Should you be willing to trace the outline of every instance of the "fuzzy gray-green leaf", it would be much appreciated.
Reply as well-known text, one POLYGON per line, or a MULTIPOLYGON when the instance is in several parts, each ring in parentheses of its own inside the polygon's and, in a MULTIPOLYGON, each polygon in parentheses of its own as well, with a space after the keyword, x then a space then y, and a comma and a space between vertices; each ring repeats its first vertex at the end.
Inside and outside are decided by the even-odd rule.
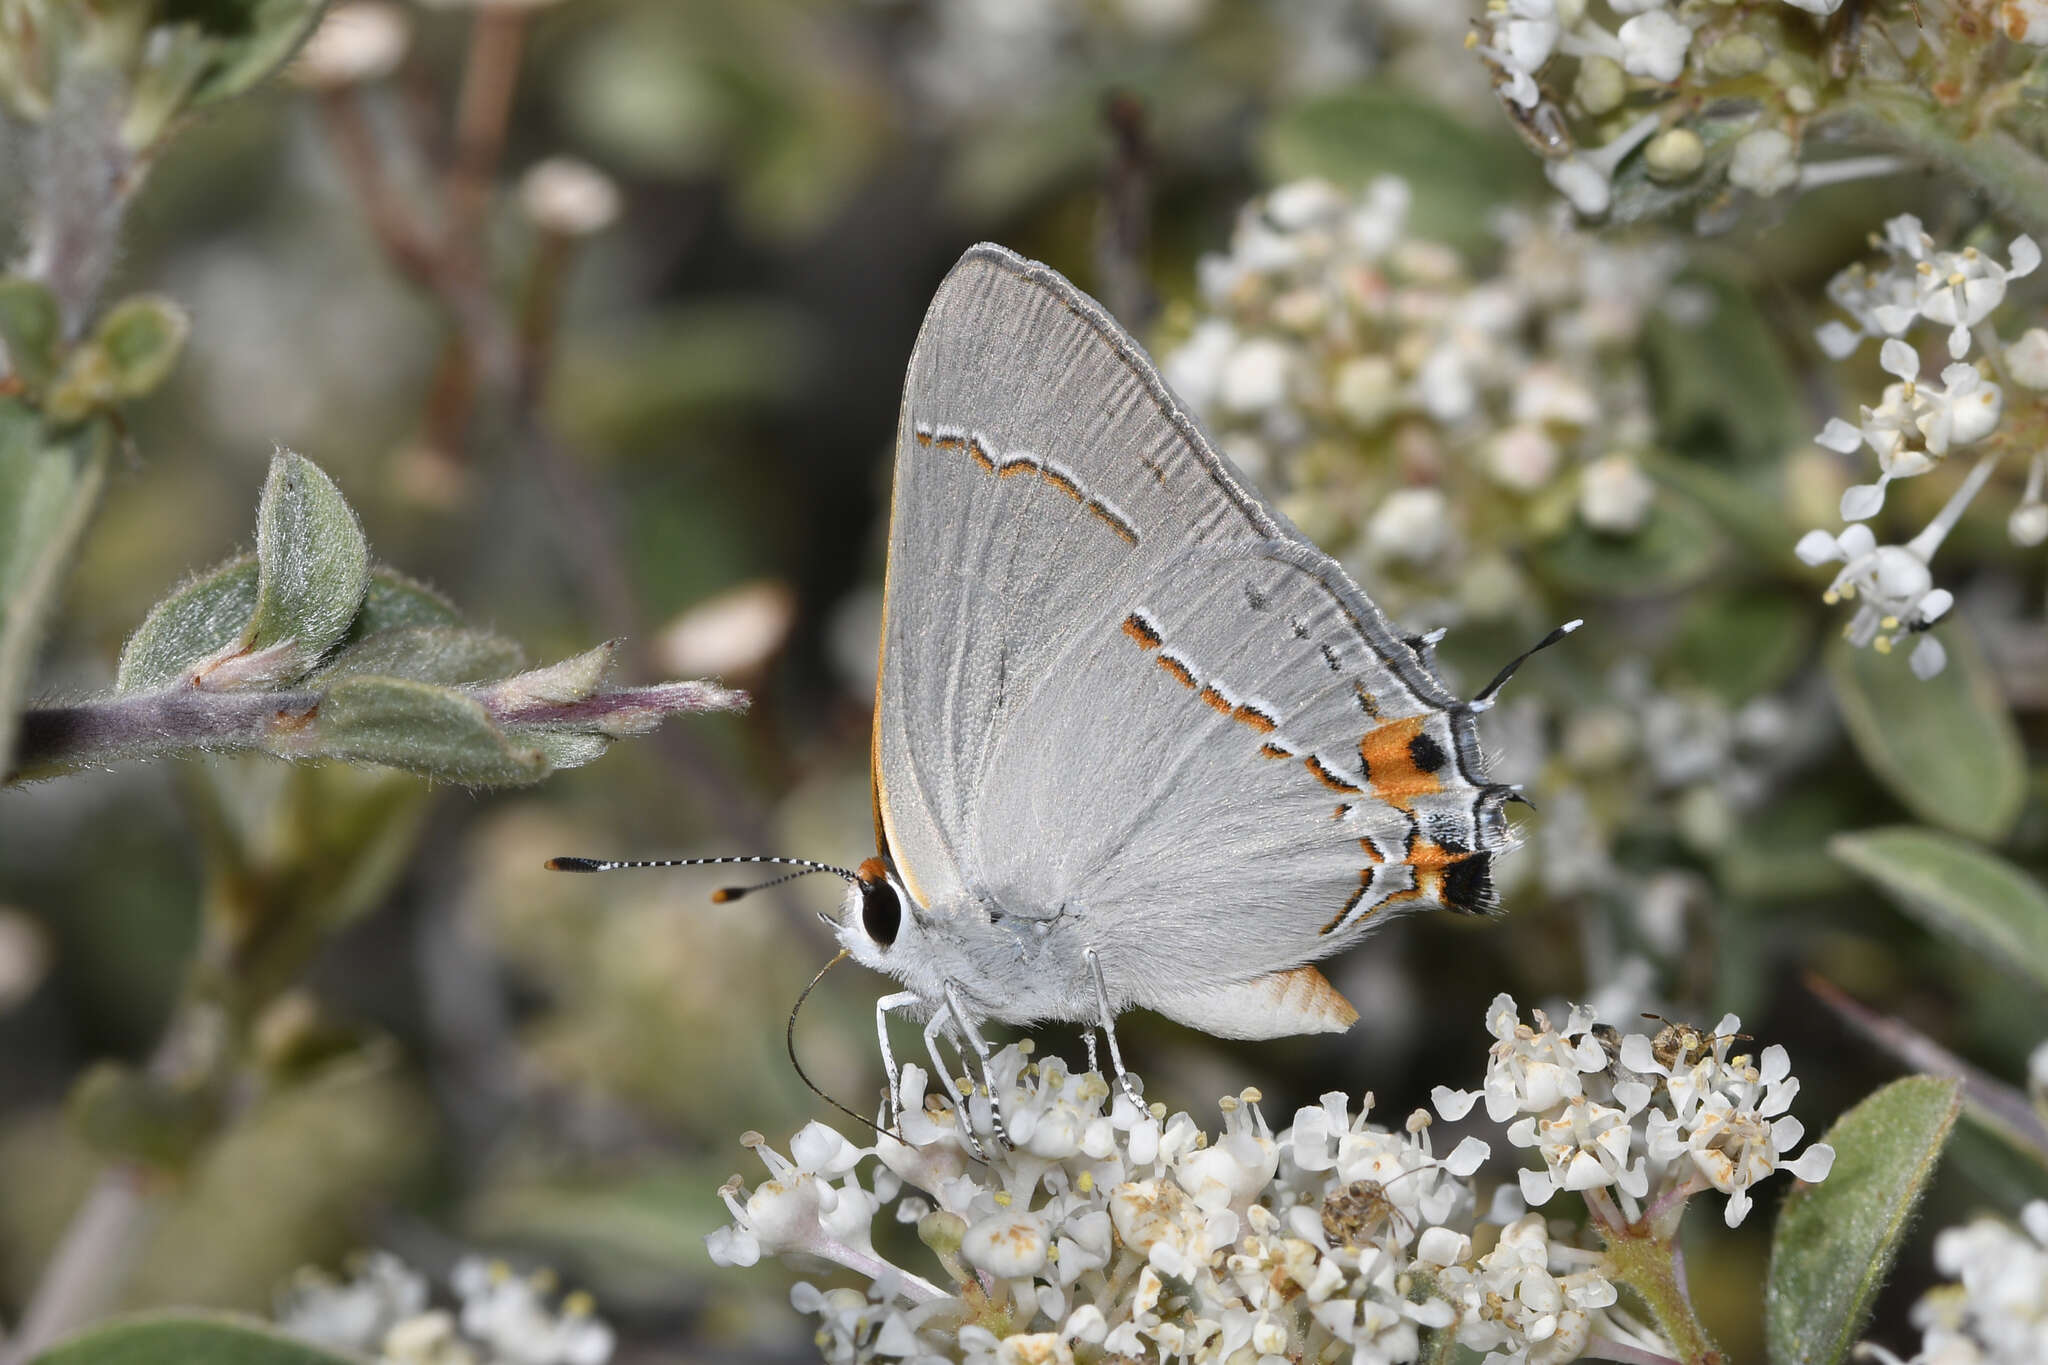
POLYGON ((1835 857, 1879 887, 1893 901, 1935 933, 1973 949, 1994 964, 2048 992, 2048 891, 2023 870, 1967 841, 1929 828, 1903 826, 1836 835, 1828 845, 1835 857))
POLYGON ((540 780, 549 770, 548 760, 538 750, 513 743, 492 721, 481 702, 462 693, 427 683, 381 675, 345 679, 329 690, 311 719, 273 735, 266 746, 286 757, 329 757, 390 766, 466 785, 516 785, 540 780))
POLYGON ((62 332, 60 311, 53 295, 41 283, 16 276, 0 277, 0 347, 4 347, 8 370, 33 392, 47 384, 56 371, 62 332))
POLYGON ((1915 678, 1905 659, 1853 647, 1838 638, 1827 652, 1827 666, 1838 710, 1864 762, 1906 808, 1922 820, 1987 843, 2002 840, 2018 817, 2025 793, 2024 758, 2018 731, 1991 667, 1964 620, 1950 618, 1939 627, 1948 652, 1948 668, 1932 679, 1915 678))
POLYGON ((1917 1076, 1897 1080, 1862 1100, 1838 1120, 1821 1140, 1836 1149, 1835 1163, 1825 1182, 1797 1187, 1786 1201, 1775 1230, 1765 1302, 1766 1334, 1772 1365, 1834 1365, 1844 1359, 1862 1331, 1874 1298, 1888 1274, 1913 1213, 1930 1180, 1961 1109, 1961 1084, 1953 1079, 1917 1076))
POLYGON ((362 606, 342 644, 347 645, 379 631, 410 626, 453 626, 461 624, 460 613, 453 604, 434 590, 387 566, 377 565, 372 567, 362 606))
POLYGON ((198 664, 235 644, 242 637, 257 602, 258 568, 254 555, 244 555, 190 579, 153 607, 125 646, 118 667, 115 690, 120 693, 154 690, 180 681, 198 664))
POLYGON ((101 1324, 36 1356, 33 1365, 349 1365, 353 1358, 320 1349, 256 1321, 227 1314, 176 1312, 140 1316, 101 1324))
POLYGON ((193 91, 191 103, 198 106, 240 94, 266 79, 290 58, 318 20, 326 0, 232 0, 215 8, 234 19, 232 24, 214 24, 216 55, 213 67, 193 91))
POLYGON ((114 306, 95 330, 94 339, 106 354, 111 370, 115 397, 134 400, 158 388, 176 364, 190 327, 187 313, 175 303, 159 295, 137 295, 114 306))
POLYGON ((354 676, 382 675, 450 686, 497 680, 517 671, 523 662, 523 653, 514 642, 488 632, 449 626, 404 626, 375 632, 344 648, 310 680, 315 686, 354 676))
POLYGON ((257 602, 237 650, 201 671, 200 685, 211 687, 280 686, 304 674, 345 635, 363 604, 369 577, 368 546, 352 511, 333 482, 308 459, 281 449, 273 460, 259 508, 257 543, 259 581, 257 602))
POLYGON ((0 401, 0 775, 11 770, 18 715, 27 694, 30 674, 46 618, 74 546, 98 498, 112 436, 102 421, 91 422, 54 435, 33 410, 17 401, 0 401))

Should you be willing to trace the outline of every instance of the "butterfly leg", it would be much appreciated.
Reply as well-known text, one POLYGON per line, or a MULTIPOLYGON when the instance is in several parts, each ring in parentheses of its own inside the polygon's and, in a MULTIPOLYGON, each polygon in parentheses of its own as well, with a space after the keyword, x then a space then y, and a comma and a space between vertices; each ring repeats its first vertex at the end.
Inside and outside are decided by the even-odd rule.
POLYGON ((887 1088, 885 1106, 885 1126, 892 1129, 897 1127, 900 1116, 900 1072, 893 1054, 888 1028, 888 1017, 891 1013, 909 1008, 920 1002, 921 998, 915 992, 905 991, 882 997, 877 1003, 876 1016, 880 1056, 884 1066, 887 1088))
POLYGON ((1095 1029, 1092 1025, 1084 1029, 1084 1036, 1087 1053, 1087 1068, 1089 1072, 1099 1073, 1098 1048, 1095 1029))
POLYGON ((992 1129, 997 1140, 1006 1146, 1011 1145, 1001 1110, 1001 1102, 993 1080, 989 1047, 962 1008, 956 989, 949 981, 945 988, 947 1003, 961 1034, 974 1051, 980 1064, 982 1085, 989 1099, 992 1129))
MULTIPOLYGON (((1091 946, 1084 953, 1092 977, 1099 1013, 1099 1025, 1106 1040, 1116 1082, 1125 1095, 1142 1114, 1146 1107, 1134 1082, 1123 1063, 1114 1027, 1114 1020, 1097 953, 1091 946)), ((1093 1039, 1090 1035, 1091 1063, 1093 1059, 1093 1039)))
POLYGON ((956 1118, 972 1153, 978 1160, 986 1160, 986 1154, 969 1118, 968 1104, 940 1051, 939 1040, 941 1034, 948 1035, 962 1054, 949 1009, 938 1009, 924 1027, 923 1036, 936 1078, 954 1105, 956 1118))

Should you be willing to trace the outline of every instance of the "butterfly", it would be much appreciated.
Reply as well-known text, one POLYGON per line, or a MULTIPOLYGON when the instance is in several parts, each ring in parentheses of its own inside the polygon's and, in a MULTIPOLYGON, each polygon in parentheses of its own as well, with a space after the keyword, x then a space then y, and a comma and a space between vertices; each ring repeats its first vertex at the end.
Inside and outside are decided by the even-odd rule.
POLYGON ((944 1034, 989 1062, 981 1025, 1070 1021, 1102 1029, 1120 1085, 1137 1101, 1113 1028, 1120 1012, 1141 1007, 1222 1038, 1255 1039, 1347 1029, 1357 1012, 1314 966, 1402 912, 1435 907, 1475 914, 1495 908, 1492 862, 1512 841, 1503 808, 1517 790, 1489 779, 1474 723, 1514 665, 1471 701, 1449 691, 1433 663, 1435 636, 1405 635, 1218 452, 1136 341, 1096 303, 1051 268, 985 243, 969 249, 937 289, 910 359, 899 416, 871 757, 876 855, 841 873, 850 886, 834 929, 848 955, 902 984, 877 1003, 877 1028, 892 1098, 898 1087, 888 1017, 921 1017, 938 1079, 964 1105, 937 1048, 944 1034))

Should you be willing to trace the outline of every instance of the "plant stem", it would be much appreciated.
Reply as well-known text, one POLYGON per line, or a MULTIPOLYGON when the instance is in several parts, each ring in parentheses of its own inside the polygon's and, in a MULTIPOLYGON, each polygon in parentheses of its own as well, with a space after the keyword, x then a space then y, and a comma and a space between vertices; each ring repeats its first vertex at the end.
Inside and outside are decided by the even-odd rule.
POLYGON ((1636 1227, 1617 1229, 1601 1228, 1615 1277, 1632 1290, 1646 1306, 1662 1336, 1674 1346, 1685 1365, 1725 1365, 1725 1357, 1712 1343, 1696 1315, 1686 1293, 1676 1253, 1675 1235, 1668 1241, 1647 1234, 1636 1227))
POLYGON ((1998 127, 1982 127, 1966 134, 1957 127, 1959 116, 1946 113, 1921 95, 1891 87, 1855 86, 1829 115, 1894 146, 1897 150, 1964 178, 2026 232, 2048 237, 2048 165, 2016 138, 1998 127))
POLYGON ((47 286, 57 301, 66 338, 82 334, 116 257, 127 202, 143 176, 142 164, 120 143, 119 126, 127 94, 117 73, 76 62, 63 71, 49 116, 36 131, 24 232, 26 250, 21 272, 47 286))
POLYGON ((146 1176, 137 1168, 124 1163, 106 1169, 73 1214, 34 1291, 17 1330, 0 1355, 0 1365, 21 1365, 76 1329, 115 1307, 143 1246, 156 1207, 146 1187, 146 1176))

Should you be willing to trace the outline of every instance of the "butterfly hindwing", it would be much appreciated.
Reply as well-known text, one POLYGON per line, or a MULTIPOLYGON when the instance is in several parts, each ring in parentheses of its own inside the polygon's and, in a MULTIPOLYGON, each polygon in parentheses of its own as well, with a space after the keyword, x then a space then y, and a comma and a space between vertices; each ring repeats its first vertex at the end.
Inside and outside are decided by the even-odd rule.
POLYGON ((915 896, 936 913, 969 903, 1010 915, 1096 924, 1106 974, 1163 983, 1151 1003, 1172 1012, 1170 996, 1287 969, 1335 951, 1393 909, 1428 905, 1479 909, 1489 900, 1488 860, 1506 839, 1497 789, 1488 788, 1469 712, 1441 684, 1420 647, 1403 640, 1347 576, 1251 490, 1180 409, 1134 341, 1058 274, 993 246, 974 247, 939 288, 911 361, 899 433, 876 742, 878 820, 915 896))

